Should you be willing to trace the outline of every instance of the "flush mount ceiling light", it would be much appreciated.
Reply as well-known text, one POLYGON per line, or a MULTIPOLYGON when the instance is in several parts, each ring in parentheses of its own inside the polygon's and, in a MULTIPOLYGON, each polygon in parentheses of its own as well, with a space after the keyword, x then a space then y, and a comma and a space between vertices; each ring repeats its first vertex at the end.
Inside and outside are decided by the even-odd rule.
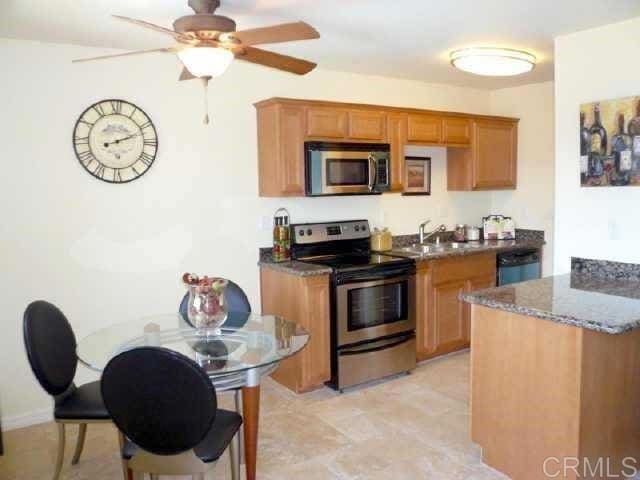
POLYGON ((456 50, 450 53, 450 60, 452 65, 457 68, 464 71, 479 75, 492 76, 510 76, 522 74, 530 71, 534 68, 536 61, 536 57, 529 53, 523 51, 511 49, 486 47, 474 47, 456 50))

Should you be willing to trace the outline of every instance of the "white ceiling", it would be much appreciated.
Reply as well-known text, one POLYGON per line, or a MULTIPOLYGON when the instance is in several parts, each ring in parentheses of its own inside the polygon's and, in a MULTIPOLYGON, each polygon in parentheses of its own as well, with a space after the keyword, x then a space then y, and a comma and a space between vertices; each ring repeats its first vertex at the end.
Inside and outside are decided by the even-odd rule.
MULTIPOLYGON (((234 18, 241 29, 303 19, 318 28, 322 39, 270 47, 271 49, 316 61, 323 68, 415 79, 423 81, 484 88, 498 88, 553 79, 553 40, 555 36, 640 16, 640 1, 635 0, 247 0, 222 0, 222 6, 217 13, 234 18), (474 45, 503 46, 528 50, 537 55, 540 63, 531 73, 511 78, 484 78, 455 70, 448 64, 448 52, 457 48, 474 45)), ((169 27, 175 18, 191 13, 186 0, 0 0, 0 37, 28 39, 110 48, 135 49, 155 48, 172 45, 172 38, 111 19, 110 14, 118 14, 146 20, 169 27)), ((594 68, 607 68, 605 59, 594 59, 594 68)))

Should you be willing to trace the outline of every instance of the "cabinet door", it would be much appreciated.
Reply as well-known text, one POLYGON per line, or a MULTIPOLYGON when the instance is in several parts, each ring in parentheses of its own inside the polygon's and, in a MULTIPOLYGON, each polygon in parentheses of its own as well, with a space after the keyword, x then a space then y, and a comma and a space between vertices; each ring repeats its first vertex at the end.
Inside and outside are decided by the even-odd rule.
POLYGON ((440 117, 430 115, 408 114, 408 138, 409 142, 438 143, 442 142, 442 118, 440 117))
POLYGON ((443 143, 451 145, 469 145, 471 141, 471 122, 468 118, 450 117, 445 117, 443 120, 443 130, 442 139, 443 143))
POLYGON ((444 353, 458 349, 463 347, 467 341, 466 329, 467 323, 467 318, 465 304, 458 299, 459 295, 465 291, 466 287, 467 281, 463 280, 454 281, 435 285, 433 289, 433 311, 435 323, 435 333, 436 351, 439 353, 444 353))
MULTIPOLYGON (((467 281, 466 290, 468 292, 494 287, 496 283, 496 276, 495 274, 496 273, 474 278, 467 281)), ((469 304, 465 304, 465 323, 466 321, 465 330, 465 336, 466 342, 470 342, 471 331, 470 312, 471 307, 469 304)))
POLYGON ((421 262, 417 264, 416 281, 416 356, 418 362, 430 357, 429 356, 433 352, 435 345, 433 334, 434 329, 431 320, 432 316, 430 310, 431 305, 430 296, 430 274, 427 262, 421 262))
POLYGON ((312 137, 344 139, 347 135, 347 111, 338 109, 319 107, 309 107, 307 110, 307 136, 312 137))
POLYGON ((517 179, 517 124, 512 122, 487 120, 477 120, 474 127, 473 164, 473 189, 515 188, 517 179))
POLYGON ((349 111, 349 138, 356 140, 368 140, 383 141, 386 135, 386 117, 383 112, 369 111, 349 111))
POLYGON ((321 386, 331 378, 330 349, 330 320, 329 287, 328 276, 313 276, 302 280, 304 284, 303 295, 303 305, 302 309, 307 318, 305 322, 301 322, 311 334, 308 344, 299 354, 301 358, 301 376, 300 391, 307 391, 321 386))
POLYGON ((303 132, 304 116, 304 112, 302 108, 293 106, 282 106, 280 109, 280 137, 279 144, 280 150, 278 171, 281 193, 286 196, 297 196, 304 195, 305 191, 304 154, 304 136, 303 132))
POLYGON ((404 190, 405 165, 405 160, 404 149, 407 142, 407 115, 400 113, 389 113, 387 119, 387 138, 390 145, 391 163, 391 191, 396 192, 400 192, 404 190))

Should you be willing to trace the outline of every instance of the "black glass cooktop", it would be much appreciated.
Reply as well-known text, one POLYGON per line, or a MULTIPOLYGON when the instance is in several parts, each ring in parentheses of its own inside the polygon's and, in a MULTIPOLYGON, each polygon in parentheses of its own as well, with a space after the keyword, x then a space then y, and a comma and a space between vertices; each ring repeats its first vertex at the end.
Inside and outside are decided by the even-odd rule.
POLYGON ((349 254, 330 256, 315 257, 309 258, 300 258, 299 260, 304 262, 327 266, 337 270, 372 267, 380 265, 398 264, 399 265, 413 263, 410 259, 381 254, 372 253, 370 254, 349 254))

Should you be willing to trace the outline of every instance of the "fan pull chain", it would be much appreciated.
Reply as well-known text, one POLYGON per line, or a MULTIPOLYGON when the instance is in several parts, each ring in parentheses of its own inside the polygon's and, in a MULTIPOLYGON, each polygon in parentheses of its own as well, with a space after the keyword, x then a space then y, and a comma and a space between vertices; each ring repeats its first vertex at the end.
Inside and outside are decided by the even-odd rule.
POLYGON ((204 108, 205 114, 203 124, 208 125, 210 120, 208 110, 209 106, 208 97, 208 83, 211 77, 206 76, 208 77, 201 77, 202 81, 203 81, 204 91, 204 108))

